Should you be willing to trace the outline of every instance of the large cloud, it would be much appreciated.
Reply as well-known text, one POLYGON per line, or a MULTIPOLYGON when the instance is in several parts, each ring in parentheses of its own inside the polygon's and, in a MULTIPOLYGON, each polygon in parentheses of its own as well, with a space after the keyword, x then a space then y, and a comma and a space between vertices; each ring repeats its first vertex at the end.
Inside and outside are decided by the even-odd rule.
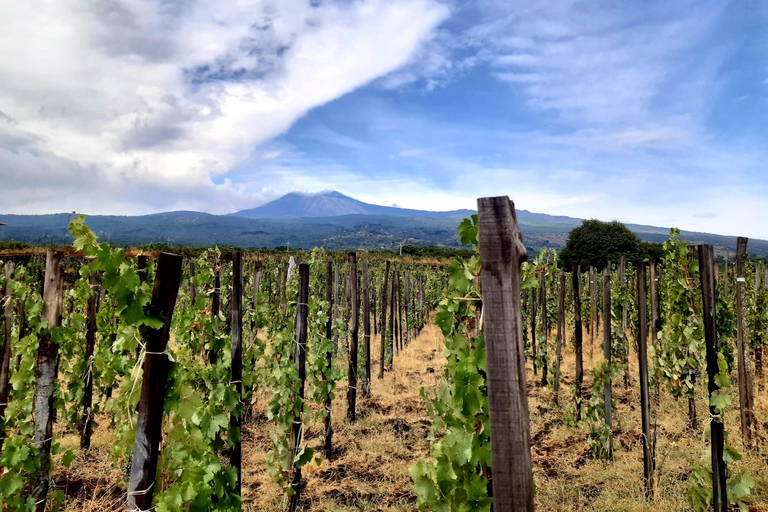
POLYGON ((282 133, 310 109, 320 106, 402 66, 449 13, 433 0, 371 0, 314 3, 297 0, 225 0, 214 2, 187 0, 106 0, 70 2, 32 0, 5 4, 0 23, 0 179, 13 194, 4 194, 3 211, 35 212, 77 208, 101 211, 140 211, 212 205, 220 195, 219 211, 248 204, 264 195, 259 190, 239 188, 227 182, 215 186, 211 180, 251 158, 270 158, 253 154, 254 148, 282 133))

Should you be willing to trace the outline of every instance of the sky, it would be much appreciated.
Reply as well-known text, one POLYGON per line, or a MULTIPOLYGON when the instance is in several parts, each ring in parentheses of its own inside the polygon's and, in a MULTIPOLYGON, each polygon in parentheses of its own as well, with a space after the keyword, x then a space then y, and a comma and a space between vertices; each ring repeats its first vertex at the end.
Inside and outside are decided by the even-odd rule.
POLYGON ((220 213, 255 207, 292 191, 336 190, 367 202, 428 210, 474 209, 478 196, 509 195, 519 209, 551 214, 629 222, 768 239, 768 30, 768 2, 761 0, 583 0, 311 0, 25 0, 0 0, 0 213, 85 212, 95 214, 140 214, 181 209, 220 213))

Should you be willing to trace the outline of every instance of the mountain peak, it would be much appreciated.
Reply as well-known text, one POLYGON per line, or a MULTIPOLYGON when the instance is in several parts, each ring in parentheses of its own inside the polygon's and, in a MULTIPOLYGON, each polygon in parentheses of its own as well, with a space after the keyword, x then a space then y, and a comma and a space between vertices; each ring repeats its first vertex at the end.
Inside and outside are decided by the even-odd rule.
POLYGON ((344 215, 382 215, 416 217, 452 216, 465 215, 467 211, 437 212, 432 212, 371 204, 360 201, 334 190, 328 190, 315 193, 292 192, 256 208, 240 211, 230 215, 251 218, 301 218, 332 217, 344 215))

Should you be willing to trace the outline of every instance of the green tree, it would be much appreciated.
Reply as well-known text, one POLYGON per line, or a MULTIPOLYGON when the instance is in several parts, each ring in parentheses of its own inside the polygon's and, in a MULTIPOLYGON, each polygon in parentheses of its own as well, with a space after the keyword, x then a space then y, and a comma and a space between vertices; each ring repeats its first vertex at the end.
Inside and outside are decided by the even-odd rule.
POLYGON ((566 246, 559 255, 567 269, 574 263, 580 264, 583 269, 594 266, 601 270, 608 261, 618 261, 621 256, 626 256, 628 260, 634 262, 643 259, 643 253, 640 239, 622 223, 617 221, 605 222, 593 219, 583 221, 581 226, 573 229, 569 234, 566 246))

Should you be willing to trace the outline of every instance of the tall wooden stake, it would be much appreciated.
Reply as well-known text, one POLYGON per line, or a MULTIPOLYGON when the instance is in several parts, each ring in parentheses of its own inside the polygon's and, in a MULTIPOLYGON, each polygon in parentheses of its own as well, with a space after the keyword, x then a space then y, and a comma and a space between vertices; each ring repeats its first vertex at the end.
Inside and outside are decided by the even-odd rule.
POLYGON ((541 304, 541 310, 542 314, 541 327, 543 335, 544 343, 541 348, 542 352, 541 356, 543 361, 542 370, 541 386, 546 386, 548 382, 548 366, 547 361, 548 339, 548 329, 547 302, 545 274, 543 270, 540 274, 539 291, 539 296, 541 304))
POLYGON ((381 289, 380 324, 379 328, 380 338, 380 354, 379 379, 383 379, 384 375, 386 352, 387 324, 387 303, 389 274, 390 266, 390 262, 387 260, 385 268, 385 275, 380 288, 381 289))
POLYGON ((37 512, 44 512, 50 481, 50 451, 51 453, 55 386, 57 378, 59 345, 51 339, 51 329, 61 326, 63 284, 61 264, 63 257, 63 252, 48 250, 46 256, 42 317, 47 322, 48 328, 40 339, 37 351, 35 373, 37 384, 34 400, 34 443, 38 449, 37 457, 40 461, 40 467, 31 475, 30 482, 31 496, 35 502, 37 512))
POLYGON ((364 341, 364 364, 363 389, 363 396, 366 397, 370 396, 371 386, 371 346, 370 342, 371 334, 369 291, 369 284, 368 259, 362 259, 362 283, 363 319, 364 341))
POLYGON ((164 324, 162 329, 146 329, 146 333, 141 396, 139 403, 128 496, 128 510, 144 511, 151 509, 162 433, 163 412, 170 362, 166 349, 170 333, 171 322, 181 280, 183 257, 173 254, 161 253, 158 259, 156 276, 150 308, 157 315, 163 319, 164 324))
MULTIPOLYGON (((612 364, 612 344, 611 321, 611 283, 610 262, 603 271, 603 329, 604 333, 603 342, 603 355, 608 364, 612 364)), ((610 378, 604 383, 604 410, 605 422, 609 429, 609 437, 608 442, 609 458, 613 459, 612 419, 612 382, 610 378)))
MULTIPOLYGON (((716 295, 713 265, 714 253, 712 246, 708 245, 699 245, 698 250, 700 278, 702 292, 705 341, 706 345, 706 364, 708 376, 708 388, 709 396, 720 389, 716 381, 716 377, 719 373, 717 339, 716 295)), ((724 426, 717 413, 716 408, 710 403, 711 461, 713 490, 712 503, 714 512, 727 512, 728 508, 727 491, 727 478, 726 465, 724 459, 724 426)))
MULTIPOLYGON (((242 317, 243 284, 242 275, 242 256, 241 251, 236 251, 233 255, 233 268, 230 307, 232 314, 231 347, 231 381, 235 386, 239 402, 243 404, 242 387, 242 332, 243 328, 242 317)), ((241 490, 242 474, 241 462, 242 458, 242 446, 239 435, 230 453, 230 465, 237 470, 236 492, 239 496, 241 490)), ((230 430, 239 432, 241 428, 241 412, 231 412, 230 417, 230 430)))
POLYGON ((736 269, 736 302, 738 369, 739 385, 740 416, 741 422, 743 443, 747 448, 751 447, 752 436, 751 429, 751 396, 750 398, 751 388, 749 381, 749 372, 747 367, 746 324, 744 305, 745 267, 747 255, 746 251, 748 239, 744 237, 737 237, 736 269))
POLYGON ((86 315, 87 321, 86 342, 85 359, 88 365, 85 377, 85 382, 83 402, 83 412, 81 420, 81 426, 80 449, 90 449, 92 424, 93 417, 92 410, 93 384, 93 356, 95 347, 96 329, 96 311, 98 307, 99 290, 96 284, 96 277, 93 272, 89 278, 89 283, 91 287, 91 295, 88 299, 86 305, 86 315))
POLYGON ((576 421, 581 420, 581 410, 583 374, 583 358, 582 351, 583 339, 581 309, 580 286, 580 266, 575 262, 572 267, 572 286, 574 314, 575 355, 576 359, 575 366, 576 376, 575 380, 576 402, 576 421))
POLYGON ((348 421, 353 422, 356 420, 356 411, 358 359, 358 336, 359 328, 358 324, 359 314, 359 304, 357 286, 358 282, 357 277, 357 260, 356 253, 349 253, 348 257, 350 265, 348 279, 351 303, 349 338, 348 381, 348 387, 347 396, 348 402, 347 417, 348 421))
MULTIPOLYGON (((330 461, 332 453, 332 438, 333 434, 331 412, 332 414, 332 393, 329 388, 324 399, 325 416, 324 421, 324 450, 325 458, 330 461)), ((331 311, 334 309, 333 294, 333 263, 329 260, 326 266, 326 300, 331 311)), ((333 328, 333 317, 329 310, 328 318, 325 328, 326 339, 332 344, 333 328)), ((326 364, 329 369, 332 368, 333 350, 326 351, 326 364)))
POLYGON ((562 355, 562 346, 564 341, 565 323, 565 315, 564 300, 566 283, 564 271, 560 270, 558 277, 557 300, 557 331, 556 348, 554 392, 555 398, 555 403, 559 403, 559 391, 561 376, 560 371, 562 355))
POLYGON ((655 463, 652 448, 652 440, 650 424, 650 410, 647 353, 647 297, 646 264, 641 262, 637 268, 637 291, 638 313, 638 352, 642 425, 643 435, 643 455, 645 491, 648 498, 652 499, 654 492, 654 475, 655 463))
MULTIPOLYGON (((296 346, 294 357, 299 382, 298 399, 303 404, 305 393, 306 369, 307 341, 308 300, 309 292, 309 264, 299 264, 298 300, 296 306, 295 334, 296 338, 296 346)), ((291 464, 300 453, 303 436, 303 414, 299 412, 292 423, 291 430, 292 452, 291 464)), ((290 512, 297 510, 300 497, 302 472, 300 468, 295 468, 291 484, 294 493, 291 497, 290 506, 290 512)))
MULTIPOLYGON (((10 372, 10 366, 12 355, 11 347, 12 343, 13 319, 14 302, 11 295, 10 289, 7 285, 5 292, 5 305, 3 317, 4 329, 0 333, 4 333, 2 345, 0 352, 2 359, 0 363, 0 452, 4 443, 5 435, 5 411, 7 407, 10 396, 8 392, 9 388, 10 372)), ((7 261, 4 266, 6 281, 9 285, 13 272, 13 264, 7 261)), ((19 337, 21 338, 22 330, 22 326, 19 324, 19 337)))
POLYGON ((520 265, 527 257, 518 226, 513 203, 506 196, 478 199, 479 229, 479 244, 483 268, 484 326, 486 345, 493 473, 492 485, 495 511, 533 511, 534 507, 528 408, 520 297, 520 265))

